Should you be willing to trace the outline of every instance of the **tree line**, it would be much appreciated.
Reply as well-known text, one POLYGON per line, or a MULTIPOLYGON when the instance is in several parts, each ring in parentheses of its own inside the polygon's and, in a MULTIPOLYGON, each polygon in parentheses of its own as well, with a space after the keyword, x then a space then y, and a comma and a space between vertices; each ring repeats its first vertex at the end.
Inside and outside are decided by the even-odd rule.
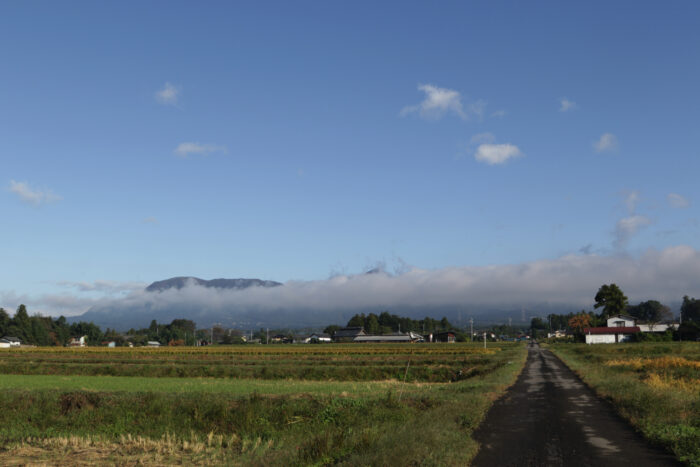
POLYGON ((135 345, 145 345, 147 341, 157 341, 162 344, 183 345, 193 345, 197 339, 206 339, 206 331, 197 331, 194 321, 183 319, 177 319, 168 324, 158 324, 154 319, 148 328, 138 329, 130 329, 125 335, 109 328, 104 331, 94 323, 83 321, 69 324, 64 316, 55 319, 38 315, 29 316, 26 306, 22 303, 11 318, 6 309, 0 308, 0 336, 16 337, 24 344, 42 346, 65 346, 74 338, 86 336, 87 344, 93 346, 112 341, 119 345, 125 345, 129 342, 135 345))
MULTIPOLYGON (((427 317, 421 320, 415 320, 407 317, 403 317, 384 311, 378 315, 374 313, 370 313, 366 315, 363 313, 353 315, 347 323, 346 327, 362 327, 369 335, 385 335, 400 332, 411 332, 421 333, 439 331, 446 331, 456 329, 445 317, 439 320, 427 317)), ((331 334, 342 327, 334 324, 325 328, 324 332, 331 334)))
MULTIPOLYGON (((638 322, 653 325, 665 322, 671 322, 674 316, 670 308, 656 300, 643 301, 635 305, 630 305, 628 298, 616 283, 602 285, 596 294, 594 309, 601 309, 600 313, 583 310, 577 313, 561 314, 551 314, 547 316, 546 320, 538 317, 532 318, 531 323, 532 335, 543 334, 545 330, 567 330, 575 334, 582 335, 584 329, 590 327, 602 327, 607 325, 607 318, 618 315, 625 315, 635 318, 638 322)), ((675 335, 669 334, 668 338, 673 337, 686 340, 700 338, 700 299, 691 298, 686 295, 682 301, 680 317, 681 324, 675 335)))

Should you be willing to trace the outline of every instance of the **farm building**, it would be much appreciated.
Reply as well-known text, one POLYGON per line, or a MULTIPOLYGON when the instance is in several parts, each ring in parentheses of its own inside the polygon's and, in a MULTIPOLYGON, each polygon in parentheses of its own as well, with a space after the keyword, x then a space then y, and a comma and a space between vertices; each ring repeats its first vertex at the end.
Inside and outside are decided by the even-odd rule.
POLYGON ((433 334, 429 334, 428 338, 429 342, 435 342, 456 343, 456 337, 454 332, 444 331, 446 332, 437 332, 433 334))
POLYGON ((411 332, 405 334, 381 335, 364 335, 358 336, 353 339, 353 342, 360 343, 411 343, 424 341, 424 339, 421 335, 411 332))
POLYGON ((353 342, 356 337, 361 336, 365 336, 366 332, 364 331, 363 327, 347 327, 339 329, 334 333, 332 338, 333 342, 353 342))
POLYGON ((331 343, 331 335, 324 333, 314 333, 308 336, 301 337, 298 342, 309 344, 307 343, 331 343))
POLYGON ((291 342, 291 339, 287 336, 283 334, 278 334, 271 337, 270 340, 271 343, 287 343, 291 342))
POLYGON ((147 341, 147 347, 160 347, 160 342, 156 341, 147 341))
POLYGON ((18 347, 22 344, 21 343, 20 339, 15 337, 6 336, 1 339, 0 340, 0 348, 18 347))
POLYGON ((86 341, 87 337, 88 336, 82 336, 80 337, 75 337, 70 340, 68 344, 68 346, 73 347, 86 347, 87 345, 86 341))
POLYGON ((634 334, 640 332, 640 328, 636 326, 609 326, 607 327, 584 328, 584 332, 587 344, 610 343, 615 343, 627 341, 634 334))

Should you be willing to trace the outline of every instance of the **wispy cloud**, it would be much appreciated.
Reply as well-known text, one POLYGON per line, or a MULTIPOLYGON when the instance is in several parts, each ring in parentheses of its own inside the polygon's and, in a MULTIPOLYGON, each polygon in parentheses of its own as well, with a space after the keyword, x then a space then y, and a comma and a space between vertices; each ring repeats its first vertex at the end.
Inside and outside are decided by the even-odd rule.
POLYGON ((401 117, 416 113, 423 118, 428 119, 438 119, 448 114, 451 114, 465 120, 471 117, 482 118, 486 107, 486 102, 482 100, 478 100, 468 104, 465 109, 460 92, 452 89, 442 88, 429 84, 418 85, 418 89, 426 94, 423 101, 418 104, 404 107, 400 112, 401 117))
POLYGON ((159 90, 155 93, 155 99, 162 104, 167 105, 177 105, 179 97, 181 91, 180 88, 168 82, 166 82, 163 88, 159 90))
POLYGON ((643 228, 652 224, 651 218, 641 215, 633 215, 621 219, 616 223, 615 234, 615 240, 614 245, 618 248, 624 248, 632 237, 638 233, 643 228))
POLYGON ((640 198, 639 191, 635 190, 630 190, 632 191, 627 191, 623 192, 624 202, 629 214, 634 214, 638 203, 640 198))
POLYGON ((495 137, 492 133, 488 132, 483 132, 485 133, 474 134, 470 140, 470 144, 492 143, 495 141, 495 137))
POLYGON ((560 101, 560 106, 559 111, 561 112, 565 112, 576 109, 578 105, 574 102, 566 98, 561 98, 560 101))
POLYGON ((675 193, 669 193, 667 196, 667 200, 668 204, 672 207, 681 209, 686 208, 690 206, 690 201, 685 197, 679 194, 675 193))
POLYGON ((111 294, 116 294, 135 291, 144 289, 147 284, 141 282, 129 281, 125 282, 108 280, 97 280, 92 282, 80 281, 59 281, 56 284, 62 287, 74 289, 80 292, 97 292, 111 294))
POLYGON ((204 144, 193 142, 184 142, 179 144, 174 151, 176 155, 185 158, 191 155, 206 155, 217 152, 226 153, 226 147, 212 144, 204 144))
POLYGON ((491 113, 491 117, 496 118, 502 118, 506 116, 507 115, 507 111, 505 110, 498 110, 491 113))
POLYGON ((24 203, 32 204, 36 206, 53 202, 63 199, 58 195, 54 194, 51 190, 32 188, 27 182, 18 182, 14 180, 11 180, 9 185, 8 190, 18 196, 24 203))
POLYGON ((492 165, 498 165, 506 163, 510 159, 522 156, 522 153, 518 147, 512 144, 495 144, 485 143, 478 146, 474 155, 474 157, 477 161, 492 165))
POLYGON ((598 141, 594 142, 593 146, 596 152, 600 153, 607 152, 612 152, 616 150, 618 146, 618 142, 617 138, 614 134, 610 133, 605 133, 601 135, 598 141))

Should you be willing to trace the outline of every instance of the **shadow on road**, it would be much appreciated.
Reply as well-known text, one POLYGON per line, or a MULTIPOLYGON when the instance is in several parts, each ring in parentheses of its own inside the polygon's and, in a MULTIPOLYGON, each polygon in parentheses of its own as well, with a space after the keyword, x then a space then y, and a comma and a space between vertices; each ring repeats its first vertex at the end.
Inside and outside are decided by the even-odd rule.
POLYGON ((480 467, 507 466, 658 466, 679 465, 675 458, 664 451, 651 447, 622 419, 613 411, 610 405, 598 399, 588 387, 552 353, 542 349, 535 343, 531 343, 525 368, 515 384, 502 399, 496 402, 473 437, 483 446, 471 465, 480 467))

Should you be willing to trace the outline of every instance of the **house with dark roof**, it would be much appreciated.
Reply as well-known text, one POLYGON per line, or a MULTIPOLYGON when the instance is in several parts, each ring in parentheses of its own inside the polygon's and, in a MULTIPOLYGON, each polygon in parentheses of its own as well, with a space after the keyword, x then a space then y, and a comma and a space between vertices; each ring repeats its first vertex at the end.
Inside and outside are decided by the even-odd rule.
POLYGON ((356 337, 361 336, 365 336, 366 332, 364 331, 363 327, 347 327, 339 329, 334 333, 332 338, 333 342, 353 342, 356 337))
POLYGON ((326 333, 314 333, 304 338, 303 337, 302 342, 305 343, 331 343, 331 336, 326 333))
POLYGON ((20 338, 8 336, 4 336, 0 341, 0 348, 7 347, 19 347, 21 344, 20 338))
POLYGON ((452 331, 439 331, 441 332, 436 332, 429 335, 429 341, 433 342, 456 343, 456 334, 452 331))

